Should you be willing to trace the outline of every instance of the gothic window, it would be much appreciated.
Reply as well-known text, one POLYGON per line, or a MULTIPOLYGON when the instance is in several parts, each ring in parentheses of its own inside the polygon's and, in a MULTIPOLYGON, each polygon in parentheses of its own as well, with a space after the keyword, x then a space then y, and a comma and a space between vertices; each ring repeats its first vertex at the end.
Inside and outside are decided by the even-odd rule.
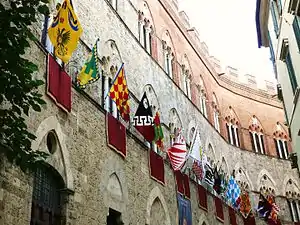
POLYGON ((239 137, 238 128, 236 124, 230 123, 228 123, 226 124, 228 136, 230 144, 234 145, 238 147, 239 147, 239 137))
POLYGON ((151 36, 153 32, 153 25, 152 18, 150 12, 146 3, 144 2, 145 3, 141 6, 143 11, 139 10, 138 13, 138 20, 139 38, 140 44, 144 47, 149 54, 151 54, 152 42, 152 38, 151 36))
POLYGON ((293 222, 300 222, 300 205, 299 200, 288 199, 287 201, 289 208, 291 216, 293 222))
POLYGON ((217 101, 215 94, 213 94, 213 99, 212 104, 213 110, 214 126, 217 131, 220 132, 220 119, 217 101))
POLYGON ((183 85, 183 89, 184 93, 188 96, 189 99, 191 99, 191 92, 190 81, 189 70, 187 70, 185 69, 185 65, 182 65, 182 69, 183 85))
POLYGON ((274 139, 274 143, 278 157, 282 159, 288 159, 289 154, 288 151, 288 142, 287 144, 288 137, 286 133, 283 129, 279 122, 277 122, 276 129, 277 130, 273 133, 274 139))
POLYGON ((207 113, 206 100, 206 96, 203 90, 202 90, 200 94, 200 110, 203 115, 207 118, 207 113))
POLYGON ((274 140, 277 154, 279 158, 286 159, 288 159, 288 151, 287 142, 286 140, 278 139, 275 138, 274 140))
POLYGON ((251 119, 251 121, 249 127, 249 133, 252 145, 252 149, 257 153, 265 154, 264 140, 263 135, 263 130, 258 120, 254 115, 251 119))
POLYGON ((62 225, 64 224, 62 212, 63 208, 62 195, 61 191, 62 191, 64 187, 64 183, 60 175, 53 169, 44 165, 43 167, 37 169, 35 173, 33 188, 32 204, 31 215, 31 220, 30 225, 47 225, 49 224, 62 225))
POLYGON ((174 59, 174 54, 173 54, 171 49, 170 47, 166 47, 164 50, 164 59, 165 67, 165 71, 169 76, 169 77, 173 79, 173 75, 174 59))

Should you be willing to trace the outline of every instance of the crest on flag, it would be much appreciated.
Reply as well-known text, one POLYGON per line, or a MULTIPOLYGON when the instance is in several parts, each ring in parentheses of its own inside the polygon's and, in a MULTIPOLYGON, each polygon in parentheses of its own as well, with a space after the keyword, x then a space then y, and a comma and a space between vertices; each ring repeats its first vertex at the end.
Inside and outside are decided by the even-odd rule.
POLYGON ((167 153, 171 163, 173 170, 176 171, 181 169, 185 162, 187 153, 186 142, 183 136, 182 135, 181 129, 179 129, 176 133, 176 137, 174 142, 172 146, 168 151, 167 153))
POLYGON ((118 109, 122 118, 127 122, 129 121, 130 110, 129 105, 129 93, 127 84, 125 76, 124 65, 124 63, 123 63, 117 73, 114 80, 110 90, 108 94, 109 97, 115 102, 118 109))
POLYGON ((48 35, 50 40, 54 47, 54 54, 64 62, 68 62, 73 52, 76 48, 80 37, 82 32, 82 28, 79 21, 69 0, 65 0, 59 9, 57 15, 53 19, 53 21, 48 30, 48 35))
POLYGON ((226 197, 230 205, 236 208, 237 205, 236 204, 239 197, 240 197, 241 191, 239 186, 235 180, 233 176, 231 176, 228 182, 227 192, 226 193, 226 197))
POLYGON ((158 148, 159 148, 162 152, 164 148, 163 143, 163 139, 164 137, 162 128, 160 120, 160 117, 158 112, 156 112, 156 114, 154 118, 154 126, 155 136, 154 140, 158 148))
POLYGON ((86 84, 92 83, 96 81, 100 78, 100 74, 99 70, 98 59, 97 44, 99 40, 98 38, 94 46, 93 47, 92 52, 90 53, 88 58, 77 77, 77 84, 80 88, 84 89, 86 86, 86 84))
POLYGON ((154 129, 153 118, 151 106, 147 97, 146 92, 145 92, 140 102, 135 115, 133 119, 133 124, 138 131, 142 134, 147 141, 151 143, 154 139, 155 134, 154 129))

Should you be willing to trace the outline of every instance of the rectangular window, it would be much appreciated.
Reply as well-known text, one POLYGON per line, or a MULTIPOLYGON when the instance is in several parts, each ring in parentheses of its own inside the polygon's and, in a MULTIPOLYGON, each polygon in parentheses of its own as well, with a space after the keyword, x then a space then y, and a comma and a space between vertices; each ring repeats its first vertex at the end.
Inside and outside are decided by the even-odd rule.
POLYGON ((287 53, 285 59, 288 72, 291 84, 292 89, 294 94, 295 94, 297 87, 298 86, 296 78, 295 73, 293 66, 291 57, 289 49, 288 48, 287 53))
POLYGON ((278 25, 278 13, 277 9, 278 10, 275 2, 273 1, 271 1, 270 9, 272 16, 272 17, 274 28, 276 35, 278 35, 279 28, 278 25))
POLYGON ((299 52, 300 50, 300 27, 299 22, 300 24, 300 18, 299 16, 295 16, 293 22, 293 28, 297 44, 298 48, 299 52))

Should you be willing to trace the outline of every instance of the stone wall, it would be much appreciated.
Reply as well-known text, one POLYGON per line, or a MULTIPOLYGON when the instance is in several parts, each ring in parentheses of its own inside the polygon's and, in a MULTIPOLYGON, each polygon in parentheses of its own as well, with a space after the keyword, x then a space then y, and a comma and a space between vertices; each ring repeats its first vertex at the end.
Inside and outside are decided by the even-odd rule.
MULTIPOLYGON (((137 17, 134 21, 136 11, 128 1, 119 1, 120 17, 107 1, 87 0, 74 3, 84 30, 81 41, 68 66, 68 70, 73 78, 80 68, 87 54, 87 46, 92 46, 97 38, 100 37, 99 57, 110 56, 111 61, 104 71, 104 75, 111 76, 109 69, 111 65, 119 65, 124 61, 128 86, 132 93, 131 104, 131 113, 134 113, 137 105, 136 99, 140 99, 146 87, 150 87, 152 95, 150 100, 157 106, 160 111, 165 133, 165 144, 168 148, 169 138, 169 124, 173 123, 184 128, 184 134, 188 138, 190 128, 199 125, 204 149, 211 149, 208 153, 215 162, 219 162, 222 168, 229 174, 234 170, 238 172, 238 179, 249 185, 255 205, 258 199, 258 193, 262 187, 273 189, 282 209, 281 216, 286 220, 290 220, 289 212, 285 199, 288 181, 292 180, 298 193, 299 180, 297 170, 291 170, 289 161, 240 149, 231 145, 225 140, 224 121, 229 106, 233 107, 240 121, 241 129, 247 130, 248 123, 252 115, 256 115, 264 126, 267 135, 272 139, 272 124, 283 120, 283 114, 280 104, 269 96, 250 94, 247 89, 243 90, 234 87, 234 85, 218 78, 213 69, 198 57, 201 53, 196 53, 188 43, 183 42, 184 38, 180 32, 176 32, 177 27, 158 2, 149 2, 155 23, 164 25, 157 25, 157 37, 168 26, 179 55, 187 50, 194 76, 192 80, 195 85, 199 83, 201 74, 205 84, 209 102, 214 92, 217 96, 222 117, 221 135, 213 126, 211 113, 207 120, 199 111, 199 96, 192 97, 193 101, 189 100, 177 84, 167 76, 161 66, 161 62, 157 62, 142 48, 137 38, 137 17)), ((148 151, 139 134, 132 128, 128 129, 127 144, 128 155, 124 161, 116 152, 107 147, 104 110, 101 106, 101 86, 99 81, 89 86, 84 93, 72 88, 72 112, 67 114, 63 112, 45 95, 47 104, 39 115, 31 112, 27 122, 30 129, 37 137, 32 148, 46 151, 45 136, 49 131, 54 130, 58 138, 59 148, 46 162, 56 169, 64 180, 66 188, 75 192, 69 198, 66 207, 66 220, 68 225, 97 224, 104 224, 110 207, 122 213, 122 218, 126 225, 133 224, 156 224, 157 217, 163 219, 165 224, 177 224, 177 205, 174 175, 167 162, 165 166, 165 175, 166 185, 162 186, 150 178, 148 164, 148 151)), ((3 159, 1 163, 0 184, 0 224, 10 225, 15 224, 29 224, 32 192, 32 175, 23 173, 3 159)), ((209 195, 208 212, 201 211, 197 205, 196 185, 191 182, 191 199, 193 214, 193 224, 219 224, 216 219, 213 198, 209 195)), ((34 43, 28 52, 28 57, 39 66, 38 78, 45 79, 46 69, 46 51, 34 43)), ((245 131, 242 147, 250 149, 245 131)), ((228 224, 228 211, 224 205, 225 224, 228 224)), ((40 90, 45 94, 45 86, 40 90)), ((268 151, 272 156, 272 146, 268 151)), ((35 28, 41 27, 41 22, 35 28)))

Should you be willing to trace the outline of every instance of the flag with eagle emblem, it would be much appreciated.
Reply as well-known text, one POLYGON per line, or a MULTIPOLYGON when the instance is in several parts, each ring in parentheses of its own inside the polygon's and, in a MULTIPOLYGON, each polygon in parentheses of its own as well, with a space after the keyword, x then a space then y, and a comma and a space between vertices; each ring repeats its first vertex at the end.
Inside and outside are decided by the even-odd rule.
POLYGON ((54 52, 55 56, 61 59, 64 63, 68 62, 71 57, 72 53, 76 48, 81 34, 82 32, 82 28, 78 19, 69 0, 65 0, 59 9, 57 15, 53 19, 53 21, 48 30, 48 35, 50 40, 54 47, 54 52))

